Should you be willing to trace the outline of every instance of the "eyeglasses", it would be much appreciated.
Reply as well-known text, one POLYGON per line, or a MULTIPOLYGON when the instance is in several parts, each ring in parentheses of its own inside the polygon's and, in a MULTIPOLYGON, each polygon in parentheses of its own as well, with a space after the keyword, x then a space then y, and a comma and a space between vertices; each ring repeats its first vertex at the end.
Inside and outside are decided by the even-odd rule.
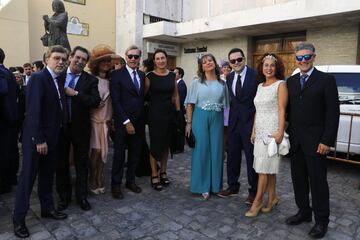
POLYGON ((67 58, 63 58, 60 56, 55 56, 51 57, 56 61, 58 61, 62 60, 64 62, 68 61, 67 60, 67 58))
POLYGON ((228 61, 232 64, 235 64, 236 62, 241 63, 244 59, 244 57, 239 57, 241 58, 233 59, 232 59, 228 61))
POLYGON ((304 55, 298 55, 300 56, 297 55, 295 56, 297 61, 299 61, 299 62, 303 60, 304 58, 305 61, 309 61, 313 56, 313 54, 308 54, 304 55))
POLYGON ((140 56, 138 55, 134 55, 130 54, 126 56, 130 59, 134 58, 135 60, 139 59, 140 56))

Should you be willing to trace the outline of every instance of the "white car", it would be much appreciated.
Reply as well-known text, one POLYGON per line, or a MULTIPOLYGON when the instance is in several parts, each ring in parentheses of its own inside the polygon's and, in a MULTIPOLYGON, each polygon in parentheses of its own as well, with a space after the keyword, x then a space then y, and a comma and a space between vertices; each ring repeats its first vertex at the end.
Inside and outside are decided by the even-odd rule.
MULTIPOLYGON (((335 78, 337 83, 339 95, 340 107, 340 112, 341 112, 338 132, 336 146, 336 151, 346 153, 348 152, 348 147, 350 132, 351 128, 351 133, 350 146, 349 151, 350 155, 360 155, 360 65, 323 65, 321 66, 315 66, 318 70, 332 74, 335 78), (351 115, 343 115, 345 114, 354 114, 351 127, 350 129, 351 119, 351 115)), ((292 75, 293 75, 299 72, 299 69, 296 69, 292 75)))

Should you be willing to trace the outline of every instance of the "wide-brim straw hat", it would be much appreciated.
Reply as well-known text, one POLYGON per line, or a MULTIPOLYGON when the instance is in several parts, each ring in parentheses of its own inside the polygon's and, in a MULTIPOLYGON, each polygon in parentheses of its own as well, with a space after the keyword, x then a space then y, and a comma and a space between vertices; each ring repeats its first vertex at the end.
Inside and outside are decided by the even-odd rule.
POLYGON ((92 50, 90 59, 88 65, 89 68, 92 69, 96 67, 100 61, 109 59, 113 60, 118 59, 122 58, 121 57, 115 53, 115 51, 109 46, 105 44, 98 44, 100 45, 96 45, 92 50))

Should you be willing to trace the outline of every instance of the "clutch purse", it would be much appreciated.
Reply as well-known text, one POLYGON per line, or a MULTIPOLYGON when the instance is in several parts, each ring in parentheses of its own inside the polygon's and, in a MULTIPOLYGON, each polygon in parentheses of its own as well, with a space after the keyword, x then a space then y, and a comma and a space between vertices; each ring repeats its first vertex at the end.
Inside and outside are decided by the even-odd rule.
POLYGON ((189 136, 185 136, 186 140, 187 143, 190 148, 194 148, 195 146, 195 137, 191 129, 189 136))

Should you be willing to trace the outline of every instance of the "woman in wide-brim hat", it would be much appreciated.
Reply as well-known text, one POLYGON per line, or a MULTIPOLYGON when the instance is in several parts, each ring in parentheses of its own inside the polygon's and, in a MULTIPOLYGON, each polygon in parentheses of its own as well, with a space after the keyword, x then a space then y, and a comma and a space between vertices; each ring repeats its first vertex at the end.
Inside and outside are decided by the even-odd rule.
POLYGON ((92 126, 90 144, 91 153, 90 154, 91 165, 90 178, 90 191, 95 194, 105 193, 103 173, 104 166, 107 160, 109 132, 109 127, 111 127, 112 115, 112 107, 109 87, 110 73, 113 68, 115 61, 120 59, 120 56, 116 55, 110 46, 102 44, 96 46, 93 48, 88 66, 92 74, 98 78, 98 88, 101 99, 99 106, 91 112, 91 122, 92 126))

